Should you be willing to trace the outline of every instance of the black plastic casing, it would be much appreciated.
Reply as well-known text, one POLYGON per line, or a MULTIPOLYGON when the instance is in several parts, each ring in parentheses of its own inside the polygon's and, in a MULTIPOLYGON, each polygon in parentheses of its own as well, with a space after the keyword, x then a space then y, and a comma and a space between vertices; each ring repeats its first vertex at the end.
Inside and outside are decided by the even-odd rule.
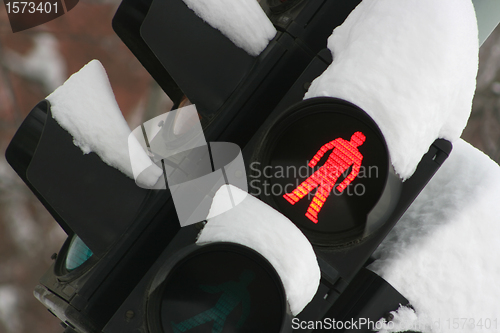
POLYGON ((67 325, 83 332, 99 331, 121 301, 164 247, 175 235, 180 228, 168 191, 145 190, 137 186, 134 181, 115 169, 103 163, 95 153, 83 154, 80 148, 74 145, 72 136, 59 126, 51 114, 49 101, 42 101, 32 110, 15 135, 6 151, 6 158, 9 163, 67 233, 68 237, 54 263, 40 280, 40 285, 35 288, 35 296, 67 325), (69 243, 76 232, 94 253, 89 260, 72 272, 64 271, 64 262, 69 243))

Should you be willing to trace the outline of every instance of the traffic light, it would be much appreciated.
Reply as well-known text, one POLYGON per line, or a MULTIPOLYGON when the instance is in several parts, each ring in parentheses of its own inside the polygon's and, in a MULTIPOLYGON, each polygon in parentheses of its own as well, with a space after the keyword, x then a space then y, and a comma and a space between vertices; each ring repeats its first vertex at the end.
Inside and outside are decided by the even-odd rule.
MULTIPOLYGON (((285 215, 300 228, 313 245, 322 271, 322 282, 314 299, 298 316, 303 322, 320 319, 338 308, 337 299, 345 303, 345 297, 339 299, 347 288, 360 291, 361 286, 350 283, 361 280, 356 277, 370 261, 370 256, 446 159, 451 151, 451 142, 441 139, 436 140, 422 158, 413 175, 403 182, 393 169, 384 137, 377 125, 365 111, 350 102, 330 97, 320 97, 303 100, 304 95, 312 80, 325 71, 331 61, 330 51, 319 52, 246 146, 243 153, 249 175, 249 193, 256 196, 285 215)), ((399 300, 395 305, 409 303, 389 286, 384 289, 392 300, 399 300)), ((371 311, 372 319, 376 321, 393 308, 380 306, 376 311, 371 311)), ((348 316, 353 316, 362 311, 362 305, 358 304, 348 316)))
MULTIPOLYGON (((273 332, 281 332, 289 323, 290 316, 286 316, 287 308, 285 292, 278 275, 268 261, 255 251, 235 243, 213 243, 205 246, 190 245, 183 250, 182 261, 160 271, 162 277, 169 276, 159 284, 153 283, 148 302, 147 321, 151 332, 161 332, 208 331, 212 326, 217 330, 255 332, 269 330, 273 332)), ((123 328, 108 326, 103 331, 117 332, 123 328)), ((130 321, 127 326, 134 326, 130 321)), ((132 305, 133 310, 138 305, 132 305)))
POLYGON ((386 145, 382 134, 375 123, 362 110, 351 104, 344 101, 330 98, 318 98, 295 104, 280 115, 265 132, 253 150, 249 168, 254 172, 250 177, 250 188, 264 201, 291 219, 315 245, 332 246, 352 242, 364 235, 367 218, 371 213, 370 226, 378 225, 384 216, 374 216, 376 211, 390 212, 394 207, 394 198, 399 195, 401 184, 396 181, 394 173, 390 174, 390 161, 386 145), (383 207, 373 209, 379 201, 383 207), (380 200, 384 193, 384 200, 380 200))
MULTIPOLYGON (((338 3, 323 1, 264 2, 270 18, 278 30, 278 34, 254 65, 248 81, 243 84, 229 86, 238 79, 210 82, 225 85, 219 92, 221 103, 208 108, 198 86, 218 76, 200 71, 196 77, 183 83, 182 75, 175 72, 191 66, 171 68, 177 64, 175 52, 169 52, 161 36, 174 27, 167 22, 160 23, 159 13, 177 12, 174 2, 159 4, 153 2, 154 16, 144 10, 138 24, 128 31, 116 18, 123 19, 135 4, 125 0, 115 19, 115 28, 146 68, 161 67, 172 76, 161 76, 172 80, 198 106, 202 119, 217 110, 212 117, 233 117, 231 123, 219 132, 217 139, 235 142, 242 146, 249 178, 248 191, 285 215, 301 229, 314 246, 322 272, 322 282, 314 299, 297 317, 303 321, 320 319, 332 312, 337 300, 344 302, 343 293, 378 293, 372 289, 360 288, 361 278, 355 278, 369 261, 370 256, 446 158, 451 150, 451 144, 444 140, 437 140, 422 159, 413 176, 404 182, 394 172, 384 137, 377 125, 366 112, 352 103, 332 98, 318 98, 302 101, 310 83, 324 71, 332 61, 330 50, 322 50, 335 18, 343 10, 338 3), (270 58, 276 53, 282 54, 282 58, 264 78, 258 74, 270 58), (225 89, 232 92, 228 98, 221 92, 225 89), (144 50, 154 53, 155 57, 149 57, 144 50), (156 36, 151 32, 154 25, 156 36), (308 56, 304 60, 304 49, 308 56), (338 173, 332 177, 332 170, 338 173)), ((122 314, 142 300, 148 289, 143 285, 136 288, 108 324, 108 332, 123 331, 127 328, 122 314)), ((368 309, 375 321, 400 304, 409 302, 388 286, 385 296, 393 300, 374 310, 368 309)), ((223 63, 233 56, 229 51, 216 57, 203 55, 203 64, 211 60, 213 68, 225 68, 223 63)), ((366 304, 357 303, 344 316, 356 316, 366 304)), ((183 35, 182 40, 194 40, 197 36, 183 35)), ((202 57, 192 42, 193 54, 202 57)), ((243 75, 238 70, 224 75, 243 75)), ((164 90, 176 85, 164 83, 164 90)), ((226 122, 221 119, 217 126, 225 126, 226 122)), ((150 73, 154 76, 159 74, 150 68, 150 73)), ((214 133, 208 128, 205 133, 214 133)))
POLYGON ((7 149, 6 156, 8 162, 49 211, 68 235, 53 264, 40 280, 40 284, 35 289, 35 296, 53 313, 69 325, 83 332, 95 332, 106 322, 128 290, 136 284, 142 272, 152 264, 155 254, 173 237, 180 227, 177 223, 164 223, 169 219, 176 219, 169 216, 170 203, 165 199, 166 191, 158 192, 148 191, 137 186, 134 181, 116 169, 107 165, 94 153, 84 155, 79 147, 74 145, 72 136, 56 122, 51 113, 50 102, 46 100, 41 102, 31 111, 18 130, 7 149))
MULTIPOLYGON (((225 36, 198 17, 180 0, 123 0, 113 20, 113 28, 178 107, 185 97, 196 105, 207 142, 228 141, 242 146, 247 171, 251 171, 248 181, 249 192, 289 218, 304 234, 313 246, 321 269, 321 283, 313 300, 296 318, 303 320, 318 320, 338 313, 339 302, 346 302, 346 295, 375 294, 374 289, 361 288, 370 278, 364 269, 373 252, 449 154, 451 146, 447 141, 437 140, 423 158, 413 176, 403 183, 394 172, 384 138, 376 123, 357 105, 333 98, 302 99, 312 80, 321 74, 332 61, 325 40, 359 2, 320 0, 260 1, 278 33, 259 56, 252 56, 234 45, 225 36)), ((68 234, 68 239, 35 290, 36 297, 72 330, 83 333, 100 332, 205 332, 209 321, 216 332, 291 332, 292 317, 282 279, 268 259, 249 247, 223 241, 201 246, 194 244, 203 224, 190 225, 181 229, 170 191, 141 188, 117 170, 105 164, 94 154, 83 155, 68 133, 53 119, 49 101, 41 101, 29 114, 7 150, 7 160, 68 234)), ((352 301, 351 311, 341 316, 356 316, 366 304, 352 301)), ((377 320, 394 305, 394 301, 370 313, 377 320)), ((405 303, 404 297, 388 287, 391 299, 405 303)))
MULTIPOLYGON (((160 332, 223 332, 227 331, 234 332, 289 332, 292 318, 313 296, 319 281, 320 274, 311 245, 294 225, 277 212, 251 196, 246 196, 245 200, 234 209, 210 219, 201 231, 195 226, 184 227, 130 294, 104 328, 102 332, 133 332, 137 331, 160 332), (269 227, 268 221, 257 217, 267 215, 278 227, 269 227), (294 253, 294 261, 286 257, 294 253), (125 318, 127 313, 131 314, 130 318, 125 318)), ((218 194, 225 195, 227 188, 222 187, 218 194)), ((219 202, 217 195, 214 201, 219 202)))

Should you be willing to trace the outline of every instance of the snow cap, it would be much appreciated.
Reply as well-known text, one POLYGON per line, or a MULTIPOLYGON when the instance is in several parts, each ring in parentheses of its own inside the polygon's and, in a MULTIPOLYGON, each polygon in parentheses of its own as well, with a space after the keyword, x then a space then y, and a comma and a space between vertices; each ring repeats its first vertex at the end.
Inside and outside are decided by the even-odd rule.
POLYGON ((252 248, 266 258, 277 271, 283 283, 292 314, 296 315, 311 301, 315 294, 319 285, 321 275, 316 256, 310 243, 300 230, 288 219, 280 213, 266 204, 234 186, 230 185, 224 185, 219 189, 214 198, 210 213, 212 215, 221 210, 221 205, 228 204, 229 186, 231 193, 246 197, 240 204, 224 213, 209 219, 199 237, 197 243, 202 244, 214 242, 230 242, 240 244, 252 248))
MULTIPOLYGON (((71 76, 66 82, 47 97, 51 105, 52 116, 62 127, 72 135, 74 144, 80 148, 84 154, 94 152, 107 164, 119 170, 132 179, 133 177, 128 146, 128 137, 131 132, 122 114, 116 101, 105 70, 99 60, 92 60, 79 71, 71 76)), ((141 177, 140 181, 149 186, 153 186, 161 175, 163 170, 154 166, 149 168, 150 172, 147 176, 141 177)), ((135 149, 134 159, 143 161, 144 164, 153 165, 151 161, 143 149, 135 149)))
POLYGON ((273 25, 259 4, 257 0, 184 0, 187 6, 211 26, 219 30, 237 46, 241 48, 251 55, 256 56, 260 54, 267 46, 270 40, 273 39, 277 32, 273 25))
POLYGON ((386 140, 394 168, 402 179, 407 179, 412 175, 422 157, 436 138, 443 138, 453 142, 459 138, 466 124, 470 114, 478 65, 478 32, 474 9, 470 0, 406 0, 363 0, 350 14, 343 24, 335 29, 328 40, 328 47, 332 52, 334 61, 321 76, 314 80, 305 98, 328 96, 340 98, 356 104, 369 114, 379 126, 386 140))
MULTIPOLYGON (((376 261, 368 267, 382 277, 407 298, 415 309, 416 316, 406 309, 399 309, 395 316, 395 323, 400 322, 400 325, 385 325, 383 332, 398 332, 403 331, 401 324, 414 325, 408 329, 424 332, 443 333, 453 332, 470 333, 479 332, 486 318, 493 322, 500 312, 500 286, 498 282, 500 274, 500 262, 497 257, 500 252, 500 243, 497 238, 500 233, 500 167, 486 155, 463 140, 457 140, 449 157, 375 252, 376 261), (460 329, 453 328, 454 318, 468 318, 467 325, 460 321, 460 329)), ((497 327, 488 324, 492 331, 498 331, 497 327)))

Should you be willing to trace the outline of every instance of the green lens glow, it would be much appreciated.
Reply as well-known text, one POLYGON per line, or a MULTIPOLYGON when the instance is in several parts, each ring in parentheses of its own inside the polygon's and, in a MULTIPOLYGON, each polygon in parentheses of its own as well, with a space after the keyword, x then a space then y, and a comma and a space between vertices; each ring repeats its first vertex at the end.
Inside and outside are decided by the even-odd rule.
POLYGON ((93 253, 78 236, 74 236, 69 247, 68 252, 66 257, 65 266, 68 271, 71 271, 79 267, 91 257, 93 253))

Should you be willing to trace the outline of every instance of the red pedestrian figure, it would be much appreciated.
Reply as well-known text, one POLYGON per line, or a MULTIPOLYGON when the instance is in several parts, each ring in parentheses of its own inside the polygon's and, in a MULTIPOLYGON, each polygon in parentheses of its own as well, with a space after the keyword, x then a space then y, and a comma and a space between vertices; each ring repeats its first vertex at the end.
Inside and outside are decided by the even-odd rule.
POLYGON ((318 223, 318 214, 333 188, 338 178, 352 165, 352 170, 348 176, 335 188, 341 193, 359 174, 361 163, 363 156, 356 147, 362 145, 366 138, 364 134, 360 132, 355 132, 352 136, 350 141, 338 138, 324 145, 320 149, 309 163, 309 167, 313 168, 328 150, 333 150, 324 165, 322 166, 290 193, 283 194, 283 197, 293 205, 317 187, 319 187, 309 206, 305 215, 314 223, 318 223))

